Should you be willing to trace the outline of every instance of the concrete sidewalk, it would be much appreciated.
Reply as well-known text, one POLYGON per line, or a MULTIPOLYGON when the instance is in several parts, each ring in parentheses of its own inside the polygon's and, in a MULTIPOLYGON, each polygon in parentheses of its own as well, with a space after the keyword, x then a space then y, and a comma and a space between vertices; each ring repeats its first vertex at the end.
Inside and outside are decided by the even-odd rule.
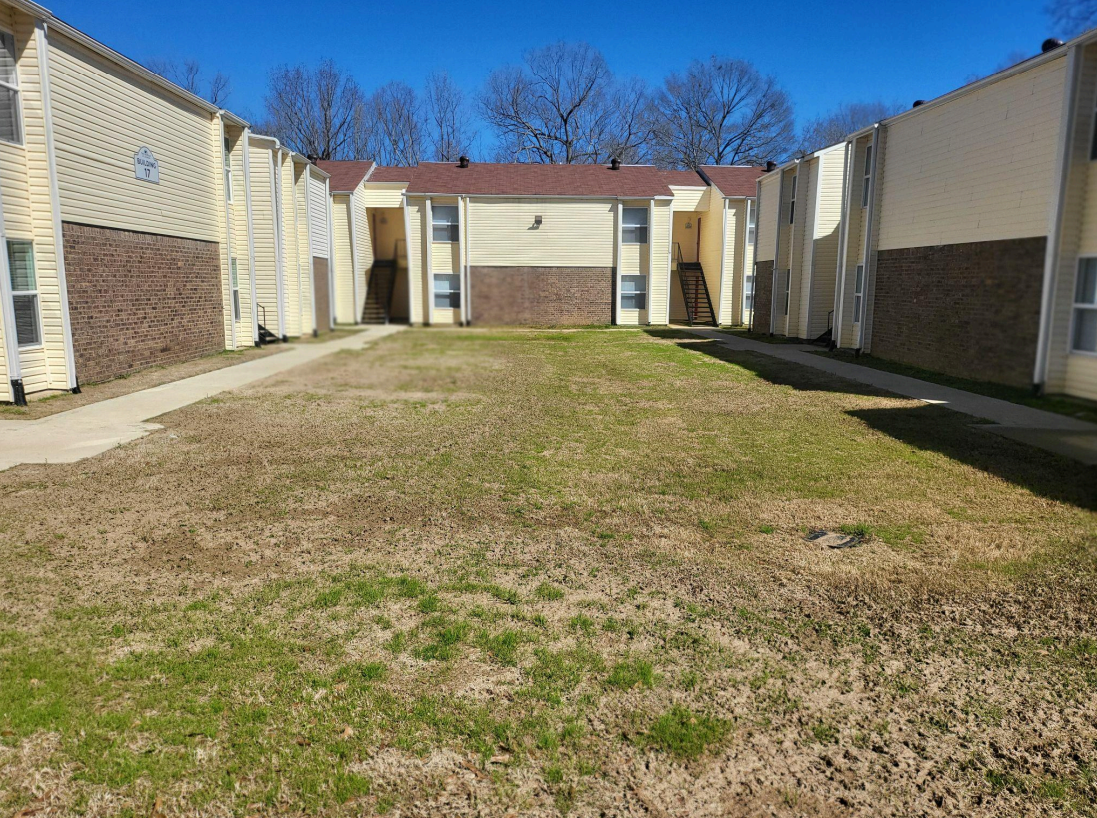
POLYGON ((99 454, 111 448, 144 436, 163 427, 147 420, 219 393, 252 383, 342 350, 357 349, 403 328, 397 325, 364 328, 352 336, 332 341, 295 345, 281 353, 84 406, 33 421, 0 421, 0 471, 25 463, 70 463, 99 454))
POLYGON ((992 422, 979 428, 1091 465, 1097 465, 1097 424, 1010 402, 826 357, 818 354, 820 347, 794 344, 772 344, 736 337, 716 330, 691 327, 677 327, 692 334, 714 340, 732 350, 754 352, 827 372, 848 380, 872 386, 992 422))

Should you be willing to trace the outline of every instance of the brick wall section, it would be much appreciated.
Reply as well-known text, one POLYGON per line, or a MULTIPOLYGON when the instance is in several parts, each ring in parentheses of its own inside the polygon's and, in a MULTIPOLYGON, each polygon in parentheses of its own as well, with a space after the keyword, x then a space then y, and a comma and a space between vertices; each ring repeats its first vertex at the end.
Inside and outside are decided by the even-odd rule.
POLYGON ((473 322, 478 324, 567 325, 609 324, 613 321, 614 272, 612 268, 532 267, 472 267, 470 271, 470 300, 473 322))
POLYGON ((870 354, 878 357, 952 375, 1024 387, 1031 385, 1037 340, 1046 238, 1032 238, 880 251, 877 259, 870 354))
POLYGON ((329 332, 331 327, 330 286, 328 267, 328 259, 320 257, 313 257, 314 297, 316 320, 316 329, 318 333, 329 332))
POLYGON ((68 223, 62 225, 73 347, 79 382, 92 384, 151 366, 173 364, 225 349, 219 244, 217 243, 68 223))
POLYGON ((753 332, 770 333, 771 306, 772 302, 773 261, 760 261, 755 264, 755 280, 753 306, 753 332))

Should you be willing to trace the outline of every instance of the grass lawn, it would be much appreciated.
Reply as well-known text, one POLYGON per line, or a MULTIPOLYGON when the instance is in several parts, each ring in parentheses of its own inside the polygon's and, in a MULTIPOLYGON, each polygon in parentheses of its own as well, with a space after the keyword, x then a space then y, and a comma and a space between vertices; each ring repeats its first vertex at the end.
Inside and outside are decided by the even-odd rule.
POLYGON ((0 814, 120 816, 371 815, 1097 815, 1097 472, 988 433, 956 414, 673 331, 405 331, 360 352, 338 352, 312 365, 166 415, 160 432, 80 464, 18 467, 0 477, 0 814), (833 551, 803 538, 816 527, 863 533, 862 547, 833 551))

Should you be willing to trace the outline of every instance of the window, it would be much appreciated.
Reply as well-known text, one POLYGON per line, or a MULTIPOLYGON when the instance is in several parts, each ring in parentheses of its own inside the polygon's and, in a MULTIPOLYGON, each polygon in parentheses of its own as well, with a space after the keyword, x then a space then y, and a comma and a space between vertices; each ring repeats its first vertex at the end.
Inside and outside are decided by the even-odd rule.
POLYGON ((1078 352, 1097 353, 1097 258, 1084 258, 1079 260, 1079 268, 1077 276, 1073 310, 1072 351, 1078 352))
POLYGON ((624 207, 622 211, 622 242, 626 244, 646 244, 648 240, 648 207, 624 207))
POLYGON ((858 323, 861 319, 863 295, 864 275, 864 265, 860 264, 856 268, 855 286, 854 295, 853 323, 858 323))
POLYGON ((865 162, 863 178, 862 201, 861 207, 866 208, 868 204, 871 187, 872 159, 872 146, 870 143, 866 150, 865 162))
POLYGON ((621 275, 621 310, 646 310, 647 286, 647 275, 621 275))
POLYGON ((433 205, 432 210, 432 237, 434 242, 455 242, 459 241, 458 209, 457 205, 433 205))
POLYGON ((238 275, 237 258, 232 258, 230 262, 231 277, 230 281, 231 287, 233 321, 239 321, 241 314, 238 275))
POLYGON ((789 220, 790 225, 794 224, 795 210, 796 199, 797 177, 795 174, 791 181, 791 193, 790 197, 789 220))
POLYGON ((22 144, 19 92, 14 35, 5 31, 0 31, 0 139, 6 142, 22 144))
POLYGON ((757 214, 755 208, 751 206, 752 203, 748 200, 747 205, 748 216, 747 214, 747 242, 748 246, 755 244, 756 236, 757 214))
POLYGON ((233 191, 231 167, 231 144, 229 138, 225 136, 223 147, 223 164, 224 182, 227 202, 233 202, 233 191))
POLYGON ((9 240, 7 244, 7 250, 14 308, 17 343, 21 347, 36 346, 42 343, 38 296, 32 243, 28 241, 17 241, 9 240))
POLYGON ((748 312, 753 310, 754 281, 756 277, 752 274, 747 274, 745 277, 743 304, 743 310, 748 312))
POLYGON ((791 280, 791 268, 785 271, 784 304, 784 315, 788 317, 790 302, 791 280))
POLYGON ((434 307, 439 308, 459 309, 461 305, 461 293, 460 276, 456 274, 434 274, 434 307))

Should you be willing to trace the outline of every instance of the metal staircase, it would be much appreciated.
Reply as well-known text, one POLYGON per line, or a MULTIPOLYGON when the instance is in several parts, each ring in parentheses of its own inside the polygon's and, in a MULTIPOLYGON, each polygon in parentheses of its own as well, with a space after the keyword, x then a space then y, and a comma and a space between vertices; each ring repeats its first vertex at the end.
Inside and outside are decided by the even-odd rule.
POLYGON ((716 318, 702 265, 698 262, 684 262, 680 245, 676 245, 676 264, 687 315, 687 321, 690 326, 699 325, 717 326, 716 318))

